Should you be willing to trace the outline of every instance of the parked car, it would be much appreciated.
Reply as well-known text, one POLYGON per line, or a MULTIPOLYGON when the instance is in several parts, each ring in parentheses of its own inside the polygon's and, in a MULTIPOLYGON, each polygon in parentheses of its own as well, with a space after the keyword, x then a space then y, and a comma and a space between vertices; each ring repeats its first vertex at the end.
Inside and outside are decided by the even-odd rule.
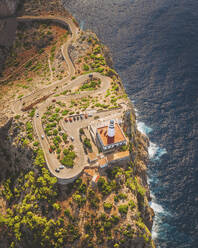
POLYGON ((52 148, 49 148, 49 152, 52 153, 53 152, 52 148))
POLYGON ((39 113, 38 114, 37 112, 36 117, 39 117, 39 113))
POLYGON ((77 115, 77 120, 79 120, 79 117, 77 115))
POLYGON ((44 139, 44 135, 41 135, 41 138, 44 139))
POLYGON ((59 168, 60 169, 64 169, 66 167, 64 165, 60 165, 59 168))
POLYGON ((56 102, 56 99, 53 99, 52 102, 56 102))
POLYGON ((59 173, 61 171, 59 170, 61 169, 57 168, 56 167, 55 172, 59 173))
POLYGON ((68 122, 68 119, 67 118, 63 119, 66 121, 64 122, 68 122))
POLYGON ((73 117, 74 122, 76 119, 76 117, 73 117))
POLYGON ((69 118, 69 121, 72 122, 72 118, 69 118))
POLYGON ((86 120, 88 117, 88 115, 86 113, 85 116, 86 120))
POLYGON ((74 137, 72 136, 70 137, 72 141, 74 141, 74 137))
POLYGON ((83 119, 83 115, 80 115, 81 121, 83 119))

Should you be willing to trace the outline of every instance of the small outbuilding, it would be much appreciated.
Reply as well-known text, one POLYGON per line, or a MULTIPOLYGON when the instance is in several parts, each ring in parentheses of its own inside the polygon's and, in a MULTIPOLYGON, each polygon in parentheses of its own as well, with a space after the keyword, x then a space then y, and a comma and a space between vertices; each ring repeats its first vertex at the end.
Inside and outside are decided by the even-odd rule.
POLYGON ((93 187, 97 185, 97 183, 100 177, 98 174, 95 174, 92 179, 91 182, 91 183, 93 187))

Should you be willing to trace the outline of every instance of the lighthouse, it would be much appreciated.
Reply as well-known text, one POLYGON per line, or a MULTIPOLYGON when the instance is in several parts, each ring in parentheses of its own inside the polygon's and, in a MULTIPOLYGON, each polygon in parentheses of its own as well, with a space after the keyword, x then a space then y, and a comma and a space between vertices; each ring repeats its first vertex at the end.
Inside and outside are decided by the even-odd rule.
POLYGON ((108 128, 108 132, 107 133, 109 138, 113 138, 115 135, 115 129, 114 124, 114 120, 110 120, 110 122, 108 128))
POLYGON ((101 148, 103 152, 107 152, 113 148, 120 147, 118 146, 126 145, 127 141, 125 136, 121 128, 118 123, 117 124, 114 120, 110 120, 109 124, 98 128, 97 127, 96 136, 99 146, 99 148, 101 148))

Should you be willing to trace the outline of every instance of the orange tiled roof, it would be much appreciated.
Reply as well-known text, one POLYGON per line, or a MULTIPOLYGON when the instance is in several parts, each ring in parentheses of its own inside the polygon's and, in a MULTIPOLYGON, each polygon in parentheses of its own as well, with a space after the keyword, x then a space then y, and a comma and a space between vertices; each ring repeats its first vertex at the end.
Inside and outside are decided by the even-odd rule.
POLYGON ((118 124, 116 122, 115 125, 115 136, 111 138, 107 135, 108 130, 108 126, 105 126, 97 129, 99 135, 102 141, 104 146, 105 146, 116 143, 121 142, 126 140, 118 124))

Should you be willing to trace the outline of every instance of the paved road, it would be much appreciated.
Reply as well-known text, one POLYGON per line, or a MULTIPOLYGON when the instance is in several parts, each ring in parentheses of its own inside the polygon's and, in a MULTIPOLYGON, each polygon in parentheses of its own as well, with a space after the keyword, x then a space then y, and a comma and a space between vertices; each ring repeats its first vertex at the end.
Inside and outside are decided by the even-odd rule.
MULTIPOLYGON (((59 122, 62 127, 69 135, 74 137, 74 145, 78 163, 76 163, 72 169, 65 168, 58 173, 55 172, 55 170, 60 164, 54 153, 49 153, 49 143, 47 138, 44 134, 41 118, 47 107, 51 102, 53 95, 52 95, 43 103, 38 105, 35 116, 33 119, 33 125, 35 130, 44 153, 47 165, 51 173, 59 179, 62 183, 66 183, 73 178, 79 175, 87 164, 86 157, 84 154, 83 147, 80 141, 79 136, 79 129, 88 125, 92 119, 94 121, 94 116, 88 119, 82 120, 75 123, 69 123, 66 125, 63 121, 59 122), (39 117, 36 117, 37 113, 39 113, 39 117), (40 137, 44 135, 43 139, 40 137)), ((20 114, 24 102, 33 102, 47 92, 47 94, 53 93, 55 94, 63 92, 65 90, 70 90, 78 87, 89 78, 89 74, 79 76, 79 77, 72 81, 71 78, 75 73, 75 68, 69 56, 68 51, 68 47, 72 40, 74 43, 78 36, 79 30, 76 26, 71 19, 67 19, 60 17, 47 16, 45 17, 38 17, 26 16, 18 18, 19 21, 46 20, 53 20, 69 26, 72 35, 62 47, 61 50, 64 58, 68 66, 69 76, 59 81, 56 81, 49 86, 35 92, 33 92, 29 95, 24 97, 20 100, 15 101, 13 104, 13 109, 15 113, 20 114), (58 85, 59 89, 54 93, 54 90, 58 85)), ((64 100, 68 101, 72 99, 79 98, 86 96, 91 95, 95 96, 99 94, 105 94, 105 92, 110 86, 112 79, 95 72, 91 73, 93 76, 101 80, 100 88, 94 91, 81 92, 81 95, 76 95, 60 96, 55 99, 58 100, 64 100)), ((111 110, 111 111, 100 113, 96 113, 95 115, 103 117, 108 116, 113 113, 117 113, 117 110, 111 110)))
POLYGON ((71 79, 71 77, 75 75, 75 68, 69 56, 68 52, 68 48, 71 42, 76 40, 78 36, 79 30, 79 29, 73 22, 73 20, 66 18, 49 16, 41 17, 28 16, 24 16, 22 17, 18 17, 17 20, 21 22, 24 21, 29 21, 38 20, 36 21, 43 20, 51 20, 59 22, 68 26, 72 35, 70 39, 68 39, 66 43, 61 47, 62 54, 64 58, 66 63, 67 63, 69 75, 61 80, 58 80, 54 82, 48 86, 41 89, 35 91, 25 96, 19 100, 14 101, 13 107, 13 111, 17 113, 22 113, 21 109, 23 104, 32 102, 39 98, 40 98, 48 93, 53 92, 54 89, 58 86, 64 85, 67 81, 71 79))
MULTIPOLYGON (((93 117, 86 120, 80 122, 76 122, 66 126, 61 121, 61 125, 68 135, 73 136, 75 141, 74 142, 75 151, 77 155, 77 159, 78 161, 72 169, 68 169, 66 168, 58 173, 55 172, 55 169, 60 166, 60 162, 56 158, 54 153, 49 154, 49 144, 46 137, 42 140, 40 135, 44 135, 44 131, 41 122, 41 118, 46 110, 47 106, 51 105, 52 99, 50 98, 40 105, 36 113, 39 111, 39 117, 34 116, 33 120, 36 132, 39 137, 40 142, 44 151, 46 151, 45 156, 47 161, 48 167, 53 175, 57 176, 59 178, 63 178, 65 179, 74 177, 80 173, 87 164, 87 161, 85 161, 84 151, 81 143, 79 139, 79 130, 80 128, 88 125, 91 120, 93 120, 93 117)), ((90 91, 86 92, 82 92, 82 94, 78 95, 60 96, 55 98, 57 101, 64 100, 68 101, 73 99, 78 98, 84 97, 92 94, 95 96, 98 94, 103 93, 110 87, 111 79, 102 75, 98 73, 92 73, 94 77, 101 79, 101 87, 95 91, 91 92, 90 91)), ((83 75, 72 81, 65 86, 63 90, 67 89, 68 90, 80 86, 83 82, 89 78, 89 75, 83 75)), ((96 115, 101 116, 106 116, 115 111, 112 110, 107 113, 96 113, 96 115)))

